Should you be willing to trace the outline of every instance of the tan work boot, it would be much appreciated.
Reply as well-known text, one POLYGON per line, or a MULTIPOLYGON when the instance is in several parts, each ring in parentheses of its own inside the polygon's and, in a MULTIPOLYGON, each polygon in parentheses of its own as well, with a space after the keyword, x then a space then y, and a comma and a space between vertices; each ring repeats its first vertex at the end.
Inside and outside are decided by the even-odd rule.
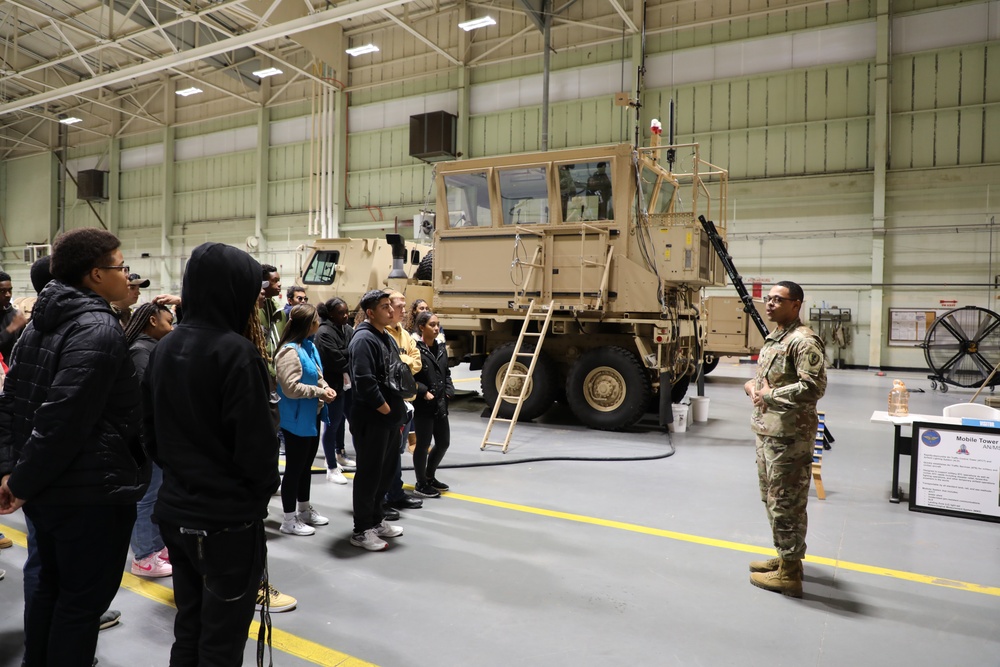
POLYGON ((780 558, 777 557, 766 560, 762 560, 752 561, 749 566, 749 570, 752 572, 770 572, 778 570, 780 565, 780 558))
POLYGON ((779 559, 779 566, 776 571, 757 573, 751 573, 750 578, 752 584, 760 588, 774 592, 779 592, 787 596, 801 598, 803 593, 802 584, 803 572, 801 560, 793 560, 779 559))

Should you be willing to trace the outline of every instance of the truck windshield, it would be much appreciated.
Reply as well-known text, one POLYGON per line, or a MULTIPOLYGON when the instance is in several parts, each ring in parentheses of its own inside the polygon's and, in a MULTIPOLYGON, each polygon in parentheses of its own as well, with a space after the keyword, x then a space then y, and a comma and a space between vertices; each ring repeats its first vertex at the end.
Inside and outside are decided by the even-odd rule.
POLYGON ((482 227, 492 227, 492 221, 490 207, 487 171, 469 173, 445 175, 444 181, 447 197, 448 217, 448 228, 477 226, 482 227))
POLYGON ((309 285, 327 285, 332 284, 335 278, 337 263, 339 259, 340 252, 336 250, 322 250, 316 252, 313 256, 303 275, 303 283, 309 285))

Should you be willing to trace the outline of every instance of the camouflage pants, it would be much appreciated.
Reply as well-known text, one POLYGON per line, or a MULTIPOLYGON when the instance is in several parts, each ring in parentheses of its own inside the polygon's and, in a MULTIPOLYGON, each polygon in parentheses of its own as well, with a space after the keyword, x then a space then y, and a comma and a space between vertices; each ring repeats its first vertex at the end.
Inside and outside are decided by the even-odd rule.
POLYGON ((756 442, 756 456, 761 496, 766 508, 773 535, 774 544, 779 556, 786 559, 803 559, 806 551, 807 514, 806 507, 812 474, 811 469, 813 443, 787 438, 757 435, 756 442))

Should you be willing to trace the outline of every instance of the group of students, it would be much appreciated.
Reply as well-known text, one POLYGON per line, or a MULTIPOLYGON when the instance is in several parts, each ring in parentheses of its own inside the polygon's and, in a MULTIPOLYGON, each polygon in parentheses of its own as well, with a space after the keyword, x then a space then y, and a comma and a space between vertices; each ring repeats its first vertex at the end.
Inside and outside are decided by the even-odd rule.
MULTIPOLYGON (((260 320, 268 327, 272 322, 282 330, 273 348, 274 376, 286 463, 280 491, 284 513, 280 532, 300 536, 314 535, 316 527, 330 522, 310 504, 311 465, 319 450, 321 432, 327 466, 327 480, 342 482, 341 464, 347 460, 355 470, 354 500, 355 528, 350 543, 368 550, 382 550, 388 546, 382 538, 402 535, 402 528, 385 523, 399 518, 398 509, 421 507, 422 500, 404 494, 401 471, 401 454, 412 430, 415 494, 422 498, 434 498, 450 488, 434 476, 449 446, 448 402, 454 395, 446 349, 440 337, 439 321, 422 299, 415 302, 404 327, 405 297, 400 292, 375 290, 367 294, 358 308, 357 331, 349 325, 349 305, 338 296, 315 308, 300 289, 290 288, 287 321, 271 317, 265 303, 260 320), (416 381, 416 394, 402 395, 391 387, 387 376, 394 359, 405 365, 416 381), (349 461, 344 450, 345 430, 349 422, 358 460, 349 461)), ((262 285, 280 285, 274 267, 265 265, 262 285)))

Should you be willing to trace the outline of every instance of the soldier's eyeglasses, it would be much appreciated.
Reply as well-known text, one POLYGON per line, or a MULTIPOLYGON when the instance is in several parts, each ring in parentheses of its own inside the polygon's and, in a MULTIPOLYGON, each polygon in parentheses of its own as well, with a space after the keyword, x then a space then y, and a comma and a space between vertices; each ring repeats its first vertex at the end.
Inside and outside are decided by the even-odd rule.
POLYGON ((778 305, 785 301, 798 301, 797 299, 793 299, 785 297, 777 296, 769 296, 765 298, 765 303, 769 303, 773 304, 778 305))

